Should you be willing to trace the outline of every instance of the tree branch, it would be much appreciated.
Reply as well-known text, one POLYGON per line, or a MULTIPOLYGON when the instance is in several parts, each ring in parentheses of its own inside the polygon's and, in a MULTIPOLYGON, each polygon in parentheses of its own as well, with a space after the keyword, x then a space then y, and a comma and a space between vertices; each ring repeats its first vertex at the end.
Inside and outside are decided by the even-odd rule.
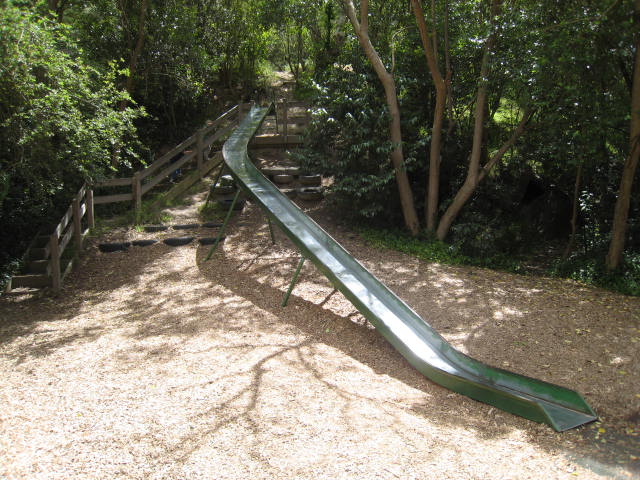
POLYGON ((511 136, 481 169, 479 176, 479 182, 483 180, 486 176, 501 159, 508 150, 513 146, 520 136, 524 133, 526 126, 534 113, 535 109, 531 107, 527 107, 519 123, 511 136))
POLYGON ((368 34, 368 0, 361 0, 360 9, 360 28, 362 33, 368 34))
POLYGON ((361 26, 358 20, 354 5, 352 0, 343 0, 343 4, 346 12, 346 14, 349 19, 355 30, 357 35, 361 32, 361 26))

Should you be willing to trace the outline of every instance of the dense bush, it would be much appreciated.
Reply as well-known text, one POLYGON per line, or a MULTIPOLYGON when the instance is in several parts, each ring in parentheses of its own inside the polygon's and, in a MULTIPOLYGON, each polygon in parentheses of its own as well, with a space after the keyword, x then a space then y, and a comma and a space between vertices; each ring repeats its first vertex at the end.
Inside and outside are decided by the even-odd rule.
POLYGON ((19 254, 37 229, 53 219, 53 215, 65 209, 71 196, 85 180, 102 176, 110 170, 116 147, 124 164, 135 156, 133 146, 137 137, 133 122, 143 111, 136 108, 118 109, 118 103, 127 96, 115 87, 116 70, 101 70, 89 65, 77 45, 70 39, 66 28, 31 12, 8 6, 0 9, 0 63, 2 70, 0 81, 0 207, 2 226, 0 233, 1 252, 0 265, 19 254))

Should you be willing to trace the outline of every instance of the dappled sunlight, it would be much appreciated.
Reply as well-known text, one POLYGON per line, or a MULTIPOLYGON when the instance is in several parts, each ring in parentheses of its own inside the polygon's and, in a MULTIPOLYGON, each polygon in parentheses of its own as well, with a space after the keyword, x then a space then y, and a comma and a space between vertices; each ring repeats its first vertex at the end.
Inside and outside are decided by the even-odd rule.
MULTIPOLYGON (((495 305, 500 308, 493 312, 493 320, 504 320, 513 317, 523 317, 524 313, 516 309, 507 306, 503 306, 495 305)), ((494 302, 497 303, 499 302, 494 302)))
MULTIPOLYGON (((12 319, 4 328, 1 359, 6 382, 29 386, 9 397, 0 389, 0 398, 12 417, 1 417, 3 431, 12 431, 13 443, 4 449, 27 472, 37 453, 42 468, 53 468, 58 458, 77 459, 74 476, 87 476, 96 464, 105 477, 146 476, 150 468, 168 478, 227 477, 238 478, 295 477, 297 472, 322 471, 327 478, 364 477, 371 472, 369 458, 350 451, 375 452, 381 479, 401 477, 409 469, 417 478, 446 477, 454 470, 458 478, 486 478, 496 468, 509 469, 510 461, 523 461, 532 478, 553 478, 568 465, 565 458, 547 450, 561 438, 550 430, 449 391, 425 379, 400 356, 310 262, 306 262, 286 308, 280 306, 300 257, 293 245, 276 229, 277 245, 272 245, 265 218, 251 205, 229 225, 227 237, 208 262, 203 262, 209 248, 194 244, 175 249, 161 244, 114 254, 93 253, 69 279, 64 298, 10 304, 6 311, 12 319), (30 322, 22 312, 28 309, 41 320, 30 322)), ((618 381, 632 381, 637 362, 625 340, 640 336, 640 332, 621 329, 617 343, 598 349, 590 342, 604 332, 589 318, 594 308, 606 309, 606 304, 562 307, 576 290, 559 282, 532 286, 522 278, 499 273, 424 263, 394 252, 379 253, 363 248, 353 236, 337 230, 330 233, 362 256, 363 263, 460 351, 489 363, 571 386, 584 384, 595 369, 613 371, 618 381), (592 348, 593 363, 575 364, 576 352, 592 348), (560 316, 564 319, 542 336, 539 327, 560 316), (560 345, 562 354, 550 354, 542 343, 560 345)), ((619 385, 614 383, 605 391, 587 393, 597 409, 616 399, 619 385)))

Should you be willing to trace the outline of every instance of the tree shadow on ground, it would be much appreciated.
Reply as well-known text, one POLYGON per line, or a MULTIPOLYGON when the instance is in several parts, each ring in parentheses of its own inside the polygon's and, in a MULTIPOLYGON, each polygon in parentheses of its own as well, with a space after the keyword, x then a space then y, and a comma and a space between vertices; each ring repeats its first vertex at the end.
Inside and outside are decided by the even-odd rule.
MULTIPOLYGON (((370 399, 327 379, 312 359, 314 345, 329 345, 382 376, 393 377, 421 393, 420 398, 404 408, 439 425, 466 428, 482 438, 502 437, 515 429, 524 431, 530 441, 552 451, 559 449, 585 463, 595 460, 614 470, 621 458, 612 443, 602 445, 590 435, 598 430, 586 428, 560 435, 462 396, 454 401, 460 410, 451 411, 451 393, 427 380, 415 370, 342 299, 308 262, 303 271, 304 298, 294 293, 287 308, 278 306, 298 260, 295 251, 278 235, 278 245, 270 248, 262 216, 250 212, 245 226, 231 226, 228 245, 223 245, 209 263, 201 263, 208 247, 187 247, 179 252, 163 245, 117 254, 86 257, 58 300, 42 299, 21 303, 2 301, 5 321, 0 328, 3 345, 37 333, 38 342, 19 345, 18 363, 30 356, 43 357, 69 345, 92 341, 116 328, 138 341, 134 349, 119 351, 122 361, 133 365, 142 361, 169 362, 182 351, 172 350, 168 338, 188 339, 204 332, 214 337, 222 333, 237 332, 245 343, 211 347, 215 349, 265 347, 250 336, 284 324, 303 334, 304 340, 266 346, 273 349, 249 368, 252 381, 225 400, 200 412, 197 433, 184 434, 178 446, 164 445, 171 452, 170 459, 184 459, 197 449, 200 436, 214 433, 234 422, 243 421, 249 430, 258 428, 253 421, 265 363, 276 357, 294 354, 313 377, 353 404, 370 399), (96 325, 72 325, 72 318, 86 318, 106 307, 109 297, 117 297, 96 325), (172 267, 174 255, 195 255, 195 265, 172 267), (205 421, 215 409, 219 418, 215 423, 205 421), (143 345, 139 342, 158 338, 166 340, 143 345), (267 318, 252 318, 256 311, 264 312, 267 318)), ((609 415, 608 403, 613 391, 588 391, 589 377, 602 359, 595 356, 595 364, 585 362, 581 352, 593 347, 592 337, 600 340, 599 347, 624 358, 627 346, 604 336, 610 331, 593 312, 601 307, 590 300, 582 304, 569 303, 577 288, 553 284, 556 291, 549 292, 549 284, 533 286, 528 278, 425 264, 393 252, 385 252, 385 260, 368 266, 457 347, 480 360, 583 391, 602 417, 609 415), (558 323, 559 309, 578 311, 558 323), (550 351, 539 345, 554 345, 550 351), (557 305, 558 298, 568 304, 557 305)), ((332 234, 352 249, 363 249, 359 239, 334 230, 332 234)), ((616 368, 602 371, 616 386, 616 368)), ((599 292, 588 291, 592 298, 610 298, 599 292)), ((624 478, 625 470, 620 468, 613 471, 624 478)), ((396 422, 400 435, 403 422, 396 422)), ((370 257, 365 247, 363 257, 370 257)))

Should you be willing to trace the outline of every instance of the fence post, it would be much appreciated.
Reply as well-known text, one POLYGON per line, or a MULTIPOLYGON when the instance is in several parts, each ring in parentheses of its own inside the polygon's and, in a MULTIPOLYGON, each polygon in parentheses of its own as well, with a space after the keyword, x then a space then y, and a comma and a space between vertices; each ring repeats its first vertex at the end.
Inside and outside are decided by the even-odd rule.
POLYGON ((197 150, 196 154, 197 164, 198 171, 202 171, 205 162, 204 133, 204 129, 197 130, 196 136, 197 150))
POLYGON ((137 213, 141 209, 142 201, 141 180, 140 176, 140 172, 135 172, 132 178, 132 192, 134 207, 134 209, 137 213))
POLYGON ((60 253, 59 248, 59 237, 58 228, 56 228, 50 238, 49 242, 51 275, 52 283, 52 288, 55 293, 60 292, 61 282, 60 253))
POLYGON ((241 99, 238 104, 238 122, 239 124, 242 120, 244 112, 244 107, 241 99))
POLYGON ((87 212, 88 227, 91 229, 95 229, 94 203, 94 197, 92 188, 88 187, 86 193, 86 200, 85 200, 87 212))
POLYGON ((79 193, 73 200, 72 206, 73 224, 73 232, 75 247, 75 252, 74 256, 77 258, 82 248, 82 232, 80 212, 80 198, 79 193))
POLYGON ((283 132, 285 148, 287 146, 288 142, 288 105, 286 97, 283 101, 283 132))

